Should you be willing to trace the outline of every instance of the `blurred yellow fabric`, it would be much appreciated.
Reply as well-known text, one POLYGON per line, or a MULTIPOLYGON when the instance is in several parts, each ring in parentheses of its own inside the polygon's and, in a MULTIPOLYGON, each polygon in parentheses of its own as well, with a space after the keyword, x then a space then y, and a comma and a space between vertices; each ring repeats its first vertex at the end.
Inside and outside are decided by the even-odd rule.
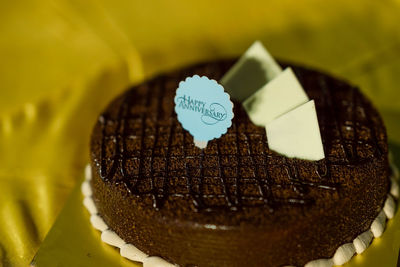
POLYGON ((398 85, 400 81, 400 0, 321 1, 317 0, 227 1, 199 1, 165 0, 155 1, 119 0, 107 1, 51 0, 35 1, 21 0, 17 1, 2 1, 0 11, 0 259, 0 266, 24 266, 28 265, 55 219, 89 157, 88 144, 91 129, 97 115, 112 98, 127 87, 157 73, 199 61, 239 55, 256 39, 260 39, 275 57, 321 69, 342 77, 361 87, 383 114, 392 141, 400 142, 400 101, 398 85))

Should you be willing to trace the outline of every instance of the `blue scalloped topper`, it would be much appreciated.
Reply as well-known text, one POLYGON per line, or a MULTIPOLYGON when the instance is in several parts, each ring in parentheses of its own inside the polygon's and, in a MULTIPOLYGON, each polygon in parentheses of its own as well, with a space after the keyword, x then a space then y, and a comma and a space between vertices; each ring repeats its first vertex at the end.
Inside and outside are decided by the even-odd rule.
POLYGON ((190 132, 194 139, 195 145, 201 148, 205 148, 208 141, 217 138, 226 133, 228 128, 232 125, 233 111, 233 104, 230 100, 229 94, 224 92, 223 86, 205 76, 194 75, 193 77, 188 77, 179 83, 175 98, 175 110, 179 121, 184 129, 190 132))

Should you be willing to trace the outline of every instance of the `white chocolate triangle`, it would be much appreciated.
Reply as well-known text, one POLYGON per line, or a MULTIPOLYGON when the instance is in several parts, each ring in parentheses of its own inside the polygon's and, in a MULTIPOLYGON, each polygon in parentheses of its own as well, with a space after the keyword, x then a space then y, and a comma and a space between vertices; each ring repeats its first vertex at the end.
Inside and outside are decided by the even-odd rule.
POLYGON ((314 101, 312 100, 304 104, 275 119, 266 125, 266 132, 268 140, 268 144, 270 149, 288 157, 293 157, 308 160, 319 160, 325 157, 322 143, 314 101))
POLYGON ((242 102, 271 80, 281 73, 282 69, 264 47, 260 41, 255 41, 228 72, 223 76, 220 82, 232 98, 242 102))
POLYGON ((309 101, 309 98, 290 67, 289 67, 268 83, 244 101, 243 105, 253 123, 259 126, 264 126, 276 118, 284 114, 298 106, 309 101))

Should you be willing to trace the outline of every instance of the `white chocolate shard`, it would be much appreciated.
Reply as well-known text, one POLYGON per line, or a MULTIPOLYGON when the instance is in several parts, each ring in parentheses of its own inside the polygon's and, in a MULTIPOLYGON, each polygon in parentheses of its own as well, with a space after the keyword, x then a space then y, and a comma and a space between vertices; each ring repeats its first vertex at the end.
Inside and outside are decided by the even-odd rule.
POLYGON ((319 260, 314 260, 307 263, 304 267, 329 267, 333 266, 333 264, 332 259, 317 259, 319 260))
POLYGON ((243 105, 253 123, 259 126, 264 126, 276 118, 301 105, 309 101, 309 98, 290 67, 287 68, 275 78, 268 83, 244 101, 243 105))
POLYGON ((85 197, 93 195, 92 194, 92 190, 90 185, 88 181, 84 181, 81 186, 81 189, 82 193, 85 197))
POLYGON ((133 261, 142 262, 148 257, 148 255, 141 251, 131 244, 125 244, 120 248, 120 252, 121 256, 129 259, 133 261))
POLYGON ((84 198, 83 203, 86 208, 89 212, 91 214, 97 214, 97 208, 94 203, 92 198, 89 196, 88 196, 84 198))
POLYGON ((372 240, 373 236, 372 232, 369 230, 368 230, 363 233, 359 235, 356 239, 354 239, 353 243, 356 253, 359 254, 363 253, 365 250, 370 244, 372 240))
POLYGON ((172 264, 159 257, 153 256, 152 256, 144 259, 143 263, 143 267, 173 267, 176 266, 172 264))
POLYGON ((106 243, 113 246, 120 248, 126 243, 113 231, 111 230, 106 230, 102 232, 101 236, 101 240, 106 243))
POLYGON ((90 220, 91 223, 94 228, 101 231, 104 231, 108 229, 108 227, 102 218, 96 214, 92 214, 94 215, 91 215, 90 220))
POLYGON ((351 259, 352 257, 355 253, 355 249, 353 245, 353 243, 348 243, 339 247, 336 251, 332 259, 334 265, 342 265, 351 259))
POLYGON ((392 196, 391 195, 387 195, 387 198, 384 205, 383 209, 385 214, 388 219, 392 219, 394 216, 395 212, 396 204, 392 196))
POLYGON ((377 238, 381 236, 384 231, 386 222, 386 216, 383 210, 382 210, 377 217, 373 222, 371 225, 371 231, 373 234, 375 238, 377 238))
POLYGON ((314 101, 312 100, 279 117, 266 125, 266 131, 269 148, 279 153, 288 157, 293 157, 308 160, 320 160, 325 157, 322 142, 314 101))
POLYGON ((227 73, 222 78, 220 82, 232 98, 242 102, 275 77, 282 72, 282 69, 264 47, 260 41, 255 41, 227 73))

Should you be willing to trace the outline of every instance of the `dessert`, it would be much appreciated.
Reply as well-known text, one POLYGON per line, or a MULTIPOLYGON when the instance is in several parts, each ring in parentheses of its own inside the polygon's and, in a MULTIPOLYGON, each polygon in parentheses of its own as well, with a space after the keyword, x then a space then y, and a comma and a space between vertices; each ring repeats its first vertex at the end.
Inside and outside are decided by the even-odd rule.
POLYGON ((308 161, 283 156, 269 150, 265 129, 252 123, 240 102, 234 102, 234 119, 226 134, 209 142, 205 149, 199 149, 194 145, 192 136, 180 126, 174 111, 174 97, 178 83, 186 77, 196 74, 219 80, 235 61, 227 60, 201 64, 159 76, 129 90, 114 100, 100 116, 93 129, 91 140, 91 171, 90 190, 88 203, 96 217, 98 228, 111 229, 119 238, 115 244, 121 248, 121 254, 137 253, 137 260, 149 258, 153 261, 165 261, 182 266, 310 266, 340 264, 348 260, 354 253, 363 251, 373 237, 381 234, 386 217, 393 216, 394 206, 393 194, 397 197, 397 191, 391 187, 387 140, 384 124, 377 111, 357 88, 322 73, 296 66, 291 67, 310 98, 314 99, 325 155, 324 160, 308 161))

